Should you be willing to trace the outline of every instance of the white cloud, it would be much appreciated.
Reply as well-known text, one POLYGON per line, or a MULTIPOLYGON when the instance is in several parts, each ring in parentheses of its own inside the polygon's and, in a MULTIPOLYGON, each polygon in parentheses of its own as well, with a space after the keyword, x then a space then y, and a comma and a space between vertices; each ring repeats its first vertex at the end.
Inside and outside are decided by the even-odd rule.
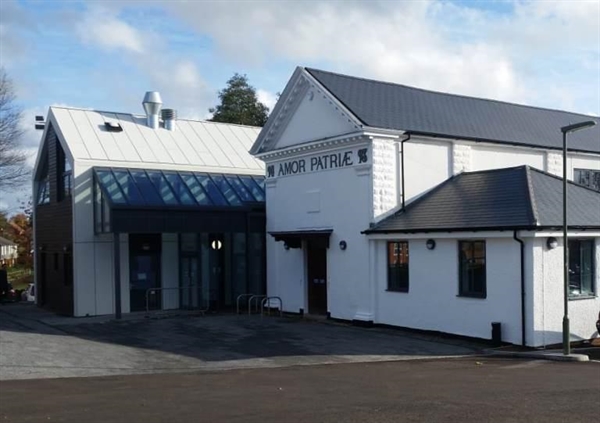
POLYGON ((144 34, 140 31, 112 14, 107 9, 101 8, 95 8, 89 10, 84 16, 76 25, 76 32, 82 41, 99 47, 108 50, 115 50, 122 49, 130 52, 139 53, 143 53, 145 49, 144 42, 144 34))
POLYGON ((275 105, 277 100, 277 96, 271 92, 261 89, 257 89, 256 93, 258 101, 262 103, 268 107, 270 111, 272 111, 275 105))
POLYGON ((285 60, 300 65, 318 63, 332 70, 432 89, 561 108, 562 96, 553 96, 548 87, 559 84, 574 90, 572 106, 577 109, 600 108, 598 90, 585 89, 585 82, 573 85, 573 80, 591 78, 587 83, 600 84, 593 69, 584 74, 564 75, 562 70, 577 67, 590 69, 590 60, 596 64, 600 50, 600 1, 560 2, 514 1, 512 12, 500 13, 462 3, 427 0, 415 2, 236 2, 234 8, 230 2, 163 2, 165 9, 199 32, 210 36, 220 54, 239 64, 267 68, 272 62, 285 60))

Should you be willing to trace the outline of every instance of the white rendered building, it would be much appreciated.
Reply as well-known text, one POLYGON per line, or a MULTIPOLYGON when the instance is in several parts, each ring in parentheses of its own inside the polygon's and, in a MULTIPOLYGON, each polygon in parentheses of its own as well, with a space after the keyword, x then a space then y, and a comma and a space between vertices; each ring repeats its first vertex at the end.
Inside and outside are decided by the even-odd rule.
MULTIPOLYGON (((562 236, 562 180, 555 175, 562 175, 562 126, 593 118, 578 114, 434 92, 311 69, 297 68, 250 152, 266 165, 267 249, 267 294, 281 297, 284 311, 320 314, 364 324, 382 324, 490 339, 493 322, 501 323, 503 341, 537 347, 561 342, 563 309, 562 236)), ((570 257, 569 302, 572 340, 596 337, 595 322, 599 313, 600 231, 600 126, 569 135, 568 178, 578 183, 569 183, 569 217, 570 257)))

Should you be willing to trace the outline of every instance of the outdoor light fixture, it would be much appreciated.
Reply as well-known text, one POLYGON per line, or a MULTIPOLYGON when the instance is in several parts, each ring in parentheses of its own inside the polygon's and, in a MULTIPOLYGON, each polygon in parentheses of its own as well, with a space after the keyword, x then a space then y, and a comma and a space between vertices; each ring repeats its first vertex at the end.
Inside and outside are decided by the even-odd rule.
POLYGON ((596 121, 591 120, 568 125, 560 128, 563 135, 563 224, 563 260, 564 272, 563 276, 564 292, 563 340, 563 355, 570 355, 570 327, 568 313, 569 280, 568 243, 567 204, 567 136, 569 133, 584 129, 590 128, 596 125, 596 121))
POLYGON ((341 250, 346 250, 347 246, 347 242, 344 240, 343 240, 339 242, 339 246, 341 250))
POLYGON ((558 242, 557 238, 553 237, 549 237, 546 244, 548 249, 551 250, 557 248, 558 244, 558 242))
POLYGON ((213 240, 211 244, 211 248, 214 250, 220 250, 222 247, 222 242, 219 240, 213 240))
POLYGON ((285 250, 289 250, 290 248, 288 244, 286 243, 284 243, 284 248, 285 250))
POLYGON ((436 244, 435 240, 431 239, 428 239, 426 242, 426 248, 429 250, 431 250, 435 249, 436 245, 436 244))

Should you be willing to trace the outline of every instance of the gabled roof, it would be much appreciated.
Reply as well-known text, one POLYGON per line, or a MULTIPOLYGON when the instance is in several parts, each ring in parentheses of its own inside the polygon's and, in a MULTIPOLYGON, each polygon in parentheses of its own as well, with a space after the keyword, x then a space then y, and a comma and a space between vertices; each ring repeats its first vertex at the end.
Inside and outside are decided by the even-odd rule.
MULTIPOLYGON (((478 230, 549 229, 562 227, 562 179, 528 166, 463 173, 450 178, 407 206, 405 210, 388 217, 369 229, 364 233, 405 233, 467 231, 478 230)), ((569 181, 568 186, 568 223, 570 228, 593 229, 600 229, 600 193, 569 181)))
POLYGON ((194 120, 176 119, 174 132, 161 127, 154 129, 146 126, 146 116, 53 106, 50 110, 48 119, 57 133, 67 145, 73 160, 88 160, 96 162, 117 163, 139 167, 160 168, 164 165, 172 165, 192 167, 200 170, 255 174, 264 174, 264 164, 247 153, 261 129, 257 127, 194 120), (108 131, 105 122, 118 123, 123 131, 108 131))
MULTIPOLYGON (((360 78, 309 68, 305 69, 328 91, 368 127, 406 131, 413 134, 512 144, 555 149, 562 147, 562 135, 559 128, 566 125, 595 118, 586 115, 509 103, 498 101, 430 91, 397 84, 360 78)), ((591 129, 573 133, 569 137, 569 148, 580 151, 600 153, 600 124, 591 129)))

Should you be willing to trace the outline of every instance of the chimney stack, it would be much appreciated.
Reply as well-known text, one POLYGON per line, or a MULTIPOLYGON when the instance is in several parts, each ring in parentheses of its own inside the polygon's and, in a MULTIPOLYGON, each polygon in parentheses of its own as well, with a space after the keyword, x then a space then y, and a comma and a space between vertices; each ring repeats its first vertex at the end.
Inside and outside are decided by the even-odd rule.
POLYGON ((177 117, 177 113, 176 110, 172 109, 162 109, 161 113, 163 121, 164 121, 164 128, 170 131, 174 131, 175 129, 175 121, 177 117))
POLYGON ((143 102, 143 106, 146 113, 147 119, 147 125, 151 128, 158 129, 159 125, 159 113, 161 109, 162 105, 162 101, 159 92, 154 91, 150 91, 145 94, 143 102))

